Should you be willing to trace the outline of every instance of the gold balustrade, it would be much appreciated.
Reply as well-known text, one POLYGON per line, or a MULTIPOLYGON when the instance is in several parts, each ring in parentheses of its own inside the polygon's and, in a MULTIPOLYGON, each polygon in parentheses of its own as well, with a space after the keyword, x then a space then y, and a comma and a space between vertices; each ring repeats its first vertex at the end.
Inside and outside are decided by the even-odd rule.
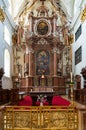
POLYGON ((63 106, 62 107, 54 106, 42 106, 34 107, 36 106, 27 107, 23 106, 25 107, 14 106, 9 107, 11 106, 7 107, 6 108, 3 112, 3 118, 4 130, 78 130, 78 115, 77 111, 74 106, 67 107, 63 106))

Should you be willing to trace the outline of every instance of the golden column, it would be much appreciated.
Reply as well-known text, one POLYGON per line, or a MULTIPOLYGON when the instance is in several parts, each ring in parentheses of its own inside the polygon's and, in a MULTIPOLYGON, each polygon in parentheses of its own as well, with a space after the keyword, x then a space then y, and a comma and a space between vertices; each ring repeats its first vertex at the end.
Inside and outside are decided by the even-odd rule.
POLYGON ((73 106, 74 104, 74 90, 73 92, 74 88, 74 84, 72 71, 71 73, 70 71, 70 85, 69 83, 70 89, 70 96, 72 103, 73 106))

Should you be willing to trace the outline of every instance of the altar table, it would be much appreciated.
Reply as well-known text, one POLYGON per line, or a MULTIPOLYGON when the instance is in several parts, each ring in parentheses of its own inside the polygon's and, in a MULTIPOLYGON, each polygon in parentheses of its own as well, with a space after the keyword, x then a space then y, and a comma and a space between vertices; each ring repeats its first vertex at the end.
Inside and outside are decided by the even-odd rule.
POLYGON ((38 95, 42 95, 45 96, 46 95, 47 96, 47 100, 49 103, 50 106, 52 101, 53 95, 56 93, 53 91, 49 91, 51 92, 45 91, 30 91, 29 93, 32 98, 33 104, 34 105, 36 105, 37 100, 38 96, 38 95))

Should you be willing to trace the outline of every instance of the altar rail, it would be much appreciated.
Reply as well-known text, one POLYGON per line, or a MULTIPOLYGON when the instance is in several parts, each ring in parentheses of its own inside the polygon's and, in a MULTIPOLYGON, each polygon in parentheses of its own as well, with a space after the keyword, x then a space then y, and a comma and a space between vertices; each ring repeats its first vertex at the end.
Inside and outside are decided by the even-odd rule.
POLYGON ((74 108, 76 107, 69 107, 61 106, 63 107, 51 106, 44 106, 34 107, 36 106, 26 107, 27 106, 23 107, 15 106, 16 107, 9 106, 8 108, 7 106, 3 112, 3 118, 4 130, 78 130, 78 113, 76 109, 74 108))

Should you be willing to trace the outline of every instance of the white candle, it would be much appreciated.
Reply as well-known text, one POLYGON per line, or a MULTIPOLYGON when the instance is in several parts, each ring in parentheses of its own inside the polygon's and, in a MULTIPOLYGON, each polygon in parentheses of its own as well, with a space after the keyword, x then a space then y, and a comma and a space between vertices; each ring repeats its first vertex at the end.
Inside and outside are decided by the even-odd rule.
POLYGON ((70 75, 71 81, 72 83, 72 78, 73 76, 71 71, 70 75))

